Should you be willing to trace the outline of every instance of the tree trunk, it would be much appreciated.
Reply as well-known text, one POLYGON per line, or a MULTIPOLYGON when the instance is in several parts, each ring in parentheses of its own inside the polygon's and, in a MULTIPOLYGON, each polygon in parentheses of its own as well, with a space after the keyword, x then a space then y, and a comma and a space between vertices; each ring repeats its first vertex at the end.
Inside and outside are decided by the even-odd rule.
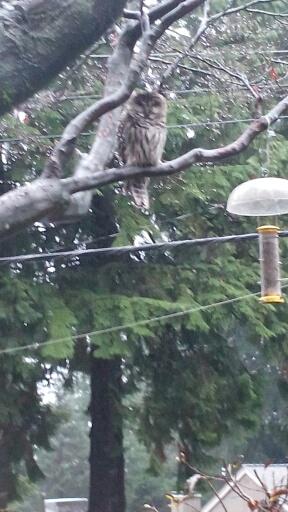
POLYGON ((13 495, 14 488, 14 484, 12 472, 10 468, 10 461, 8 444, 7 440, 4 435, 0 442, 0 511, 7 509, 9 501, 10 501, 13 495))
POLYGON ((32 0, 24 1, 12 11, 0 8, 0 59, 1 63, 0 76, 0 115, 8 111, 16 104, 25 100, 59 74, 69 63, 100 38, 121 13, 124 6, 125 0, 32 0))
POLYGON ((125 512, 124 466, 122 418, 121 403, 121 358, 108 360, 98 359, 91 355, 91 397, 90 410, 92 425, 90 436, 90 481, 89 512, 125 512))

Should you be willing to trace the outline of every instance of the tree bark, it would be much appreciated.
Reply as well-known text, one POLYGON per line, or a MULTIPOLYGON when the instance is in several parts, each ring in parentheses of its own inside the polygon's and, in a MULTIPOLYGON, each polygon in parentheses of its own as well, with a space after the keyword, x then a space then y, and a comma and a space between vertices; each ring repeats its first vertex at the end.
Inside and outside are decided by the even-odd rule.
POLYGON ((15 105, 25 100, 49 82, 83 51, 96 42, 121 13, 126 0, 26 0, 15 11, 0 10, 0 115, 8 111, 15 105))
POLYGON ((124 468, 123 439, 121 401, 121 358, 108 360, 98 359, 91 355, 91 395, 90 412, 92 425, 90 435, 90 491, 88 512, 125 512, 124 468))
POLYGON ((12 472, 10 468, 10 462, 8 442, 6 438, 2 433, 3 437, 0 442, 0 510, 6 510, 9 502, 13 494, 13 479, 12 472))

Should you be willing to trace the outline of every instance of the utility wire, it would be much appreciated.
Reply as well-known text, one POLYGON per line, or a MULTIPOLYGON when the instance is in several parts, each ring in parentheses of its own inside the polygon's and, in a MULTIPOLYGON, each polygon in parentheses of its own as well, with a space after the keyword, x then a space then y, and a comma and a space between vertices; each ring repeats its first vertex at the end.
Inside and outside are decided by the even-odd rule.
MULTIPOLYGON (((120 230, 114 233, 100 236, 96 238, 91 238, 80 240, 75 240, 67 246, 61 245, 56 246, 51 250, 55 251, 59 251, 69 250, 69 247, 75 251, 75 244, 87 246, 102 241, 119 237, 123 232, 120 228, 120 230)), ((178 215, 174 217, 165 217, 159 219, 159 223, 169 224, 175 221, 179 221, 184 220, 194 215, 191 211, 189 213, 178 215)), ((138 226, 139 229, 146 230, 150 227, 145 224, 138 226)))
POLYGON ((12 347, 0 350, 0 356, 3 354, 8 354, 15 353, 30 349, 38 349, 46 346, 59 344, 71 340, 75 341, 80 339, 108 334, 125 330, 140 326, 150 325, 150 324, 159 322, 163 320, 178 318, 201 311, 206 311, 216 307, 237 302, 254 297, 260 294, 260 292, 247 294, 242 296, 221 301, 202 306, 198 306, 193 308, 164 315, 153 317, 149 319, 142 320, 120 325, 109 327, 103 329, 92 331, 77 335, 73 335, 57 339, 44 341, 16 347, 12 347))
MULTIPOLYGON (((287 54, 288 50, 287 49, 279 50, 272 50, 258 49, 259 54, 276 54, 280 53, 283 54, 287 54)), ((156 52, 151 54, 152 57, 158 57, 169 56, 167 57, 179 56, 179 52, 156 52)), ((112 56, 114 54, 110 53, 112 54, 92 54, 88 57, 90 58, 97 59, 106 59, 112 56)), ((245 56, 250 55, 255 56, 255 50, 246 51, 245 52, 245 56)), ((241 56, 239 53, 240 52, 232 51, 233 54, 241 56)), ((231 52, 229 49, 229 54, 230 56, 231 52)))
MULTIPOLYGON (((112 234, 104 235, 100 236, 96 238, 91 238, 80 240, 74 240, 74 244, 73 242, 67 246, 60 245, 56 246, 51 250, 55 251, 59 251, 69 250, 68 248, 70 247, 75 249, 75 244, 87 246, 102 241, 119 237, 123 232, 123 230, 120 230, 112 234)), ((159 219, 159 223, 169 224, 174 221, 179 221, 184 220, 194 215, 191 211, 189 213, 178 215, 174 217, 164 217, 159 219)), ((143 224, 143 225, 138 226, 139 229, 146 230, 148 229, 148 226, 143 224)))
MULTIPOLYGON (((258 239, 258 233, 248 233, 250 234, 233 235, 218 237, 201 238, 189 240, 189 239, 177 241, 173 241, 143 244, 139 245, 130 245, 117 247, 82 249, 67 251, 61 251, 46 253, 41 253, 18 255, 7 257, 0 257, 0 263, 16 263, 43 260, 47 261, 55 258, 78 257, 86 255, 120 255, 124 253, 131 253, 146 252, 160 249, 165 251, 170 249, 182 247, 200 246, 221 243, 228 243, 246 240, 253 240, 258 239)), ((288 231, 281 231, 279 234, 280 237, 288 237, 288 231)))
MULTIPOLYGON (((212 126, 227 125, 245 123, 256 121, 258 119, 252 118, 248 118, 246 119, 237 119, 229 120, 209 121, 193 123, 175 124, 167 125, 167 129, 174 129, 178 128, 183 129, 188 128, 207 127, 212 126)), ((60 139, 62 136, 62 134, 54 134, 50 134, 42 135, 27 135, 26 137, 12 138, 4 138, 0 139, 0 143, 23 142, 21 141, 30 142, 36 142, 39 140, 60 139)), ((79 137, 85 137, 97 134, 92 130, 91 132, 85 132, 79 135, 79 137)), ((288 115, 284 116, 280 116, 277 120, 283 120, 288 119, 288 115)))
MULTIPOLYGON (((210 93, 211 95, 215 94, 219 94, 223 93, 224 89, 218 90, 220 89, 214 90, 210 88, 205 88, 197 89, 193 89, 179 90, 173 90, 165 89, 164 92, 170 94, 172 97, 167 98, 171 101, 180 101, 175 98, 173 98, 173 95, 182 96, 182 95, 191 94, 196 95, 201 94, 205 94, 210 93)), ((102 95, 95 94, 91 93, 87 93, 84 91, 75 91, 75 93, 67 96, 63 96, 59 98, 56 98, 55 103, 60 103, 66 101, 76 101, 84 99, 98 99, 102 98, 102 95)), ((276 89, 275 85, 264 85, 260 87, 265 92, 270 91, 274 91, 278 89, 287 89, 288 85, 282 85, 278 83, 276 89)), ((242 93, 242 91, 247 91, 247 87, 242 86, 238 85, 237 89, 233 89, 228 92, 233 92, 233 94, 238 93, 242 93)))

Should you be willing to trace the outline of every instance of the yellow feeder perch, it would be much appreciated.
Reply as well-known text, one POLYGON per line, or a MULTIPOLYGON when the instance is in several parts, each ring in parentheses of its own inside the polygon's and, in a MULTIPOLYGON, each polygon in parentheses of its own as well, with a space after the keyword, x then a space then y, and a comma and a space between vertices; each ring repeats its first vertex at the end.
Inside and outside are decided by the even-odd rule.
MULTIPOLYGON (((288 213, 288 180, 280 178, 268 177, 248 181, 241 184, 233 190, 228 199, 227 206, 227 211, 235 215, 252 216, 258 217, 267 216, 276 216, 288 213)), ((264 225, 258 228, 259 238, 259 245, 261 272, 261 296, 260 301, 263 303, 280 303, 284 302, 281 292, 280 265, 279 252, 279 227, 272 225, 264 225)))

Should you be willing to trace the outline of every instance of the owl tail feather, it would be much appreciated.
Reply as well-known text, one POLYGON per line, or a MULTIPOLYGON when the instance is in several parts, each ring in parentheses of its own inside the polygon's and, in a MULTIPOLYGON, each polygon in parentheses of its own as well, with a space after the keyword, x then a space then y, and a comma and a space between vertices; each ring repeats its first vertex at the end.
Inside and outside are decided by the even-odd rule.
POLYGON ((142 208, 148 210, 150 205, 148 189, 149 178, 145 178, 143 179, 139 179, 132 181, 128 181, 127 188, 127 190, 132 196, 136 206, 139 208, 142 208))

